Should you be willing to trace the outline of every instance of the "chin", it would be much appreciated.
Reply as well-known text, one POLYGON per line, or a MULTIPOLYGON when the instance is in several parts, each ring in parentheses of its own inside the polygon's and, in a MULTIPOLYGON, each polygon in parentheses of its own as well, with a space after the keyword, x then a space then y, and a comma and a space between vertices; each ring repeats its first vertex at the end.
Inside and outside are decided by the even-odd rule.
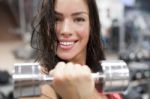
POLYGON ((67 55, 66 56, 64 55, 58 55, 59 58, 63 60, 68 61, 72 60, 72 57, 71 57, 67 55))

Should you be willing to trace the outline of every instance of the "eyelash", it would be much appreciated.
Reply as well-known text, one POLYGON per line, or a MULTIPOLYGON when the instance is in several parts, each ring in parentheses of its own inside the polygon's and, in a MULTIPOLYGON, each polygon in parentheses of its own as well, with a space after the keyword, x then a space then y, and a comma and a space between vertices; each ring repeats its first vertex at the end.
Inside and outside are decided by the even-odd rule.
POLYGON ((85 20, 86 19, 82 18, 78 17, 80 18, 75 18, 74 21, 77 22, 84 22, 85 20))
MULTIPOLYGON (((75 22, 84 22, 85 20, 85 19, 81 17, 78 17, 72 20, 75 22)), ((58 22, 59 20, 59 22, 63 21, 63 18, 59 17, 56 16, 56 22, 58 22)))

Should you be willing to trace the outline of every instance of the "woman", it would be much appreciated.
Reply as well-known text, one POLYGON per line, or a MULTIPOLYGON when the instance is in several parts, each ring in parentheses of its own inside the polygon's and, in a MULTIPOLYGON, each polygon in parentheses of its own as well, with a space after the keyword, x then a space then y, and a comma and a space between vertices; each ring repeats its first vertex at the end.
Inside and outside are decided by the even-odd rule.
POLYGON ((53 75, 54 79, 51 85, 45 85, 41 87, 42 91, 42 96, 37 98, 43 99, 45 98, 52 99, 108 99, 105 95, 99 93, 99 88, 95 88, 95 83, 90 73, 94 72, 101 71, 101 67, 99 63, 100 60, 105 60, 104 55, 100 39, 100 26, 98 12, 95 0, 44 0, 39 14, 37 18, 39 22, 34 28, 34 31, 32 37, 32 41, 36 47, 38 51, 38 57, 37 59, 40 63, 43 68, 42 71, 43 73, 53 75))

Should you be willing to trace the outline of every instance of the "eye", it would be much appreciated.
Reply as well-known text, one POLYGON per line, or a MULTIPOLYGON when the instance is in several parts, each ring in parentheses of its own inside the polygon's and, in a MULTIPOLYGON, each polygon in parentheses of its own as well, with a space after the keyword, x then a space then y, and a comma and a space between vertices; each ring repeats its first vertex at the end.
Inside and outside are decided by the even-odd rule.
POLYGON ((84 22, 86 20, 84 18, 80 17, 76 18, 73 20, 76 22, 84 22))

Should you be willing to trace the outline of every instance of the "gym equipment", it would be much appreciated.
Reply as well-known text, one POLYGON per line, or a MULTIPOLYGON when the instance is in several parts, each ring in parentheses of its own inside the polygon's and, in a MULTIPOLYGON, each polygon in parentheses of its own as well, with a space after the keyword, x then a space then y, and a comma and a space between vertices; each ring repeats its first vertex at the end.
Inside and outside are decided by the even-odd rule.
MULTIPOLYGON (((14 64, 14 72, 13 76, 14 90, 14 97, 24 97, 33 96, 37 96, 41 94, 40 91, 40 85, 47 83, 49 84, 53 81, 53 77, 49 75, 44 75, 40 73, 41 65, 40 67, 39 63, 21 63, 17 64, 14 64)), ((106 60, 104 61, 100 61, 100 63, 102 67, 102 71, 96 73, 92 73, 92 76, 95 81, 96 82, 100 82, 98 83, 102 85, 102 88, 105 93, 118 92, 120 93, 125 92, 128 86, 130 77, 129 76, 129 70, 126 63, 124 61, 120 60, 109 60, 111 61, 106 60)))

